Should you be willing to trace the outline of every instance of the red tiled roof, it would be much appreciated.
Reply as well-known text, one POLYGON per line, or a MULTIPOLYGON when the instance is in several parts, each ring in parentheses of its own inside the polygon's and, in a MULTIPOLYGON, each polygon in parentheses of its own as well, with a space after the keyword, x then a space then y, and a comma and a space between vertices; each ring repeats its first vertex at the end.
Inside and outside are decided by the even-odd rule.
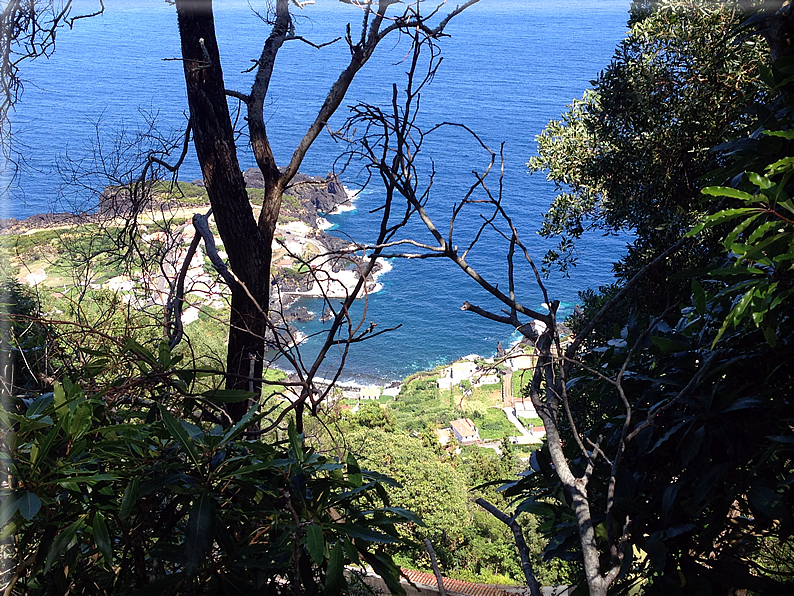
MULTIPOLYGON (((472 596, 507 596, 507 592, 496 586, 484 584, 479 584, 446 578, 442 578, 444 586, 447 591, 472 596)), ((414 583, 437 588, 437 582, 434 574, 430 574, 408 569, 401 568, 401 574, 414 583)))

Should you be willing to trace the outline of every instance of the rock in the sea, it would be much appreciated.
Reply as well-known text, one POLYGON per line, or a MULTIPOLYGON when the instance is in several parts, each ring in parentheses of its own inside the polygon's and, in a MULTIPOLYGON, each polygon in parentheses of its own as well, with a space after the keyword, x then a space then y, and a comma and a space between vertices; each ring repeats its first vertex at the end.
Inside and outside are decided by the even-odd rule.
POLYGON ((282 293, 289 292, 307 292, 312 286, 315 280, 309 275, 299 274, 288 268, 285 268, 278 271, 273 278, 273 283, 277 284, 282 293))
POLYGON ((323 213, 330 213, 340 204, 346 202, 348 198, 344 188, 335 174, 330 173, 324 178, 317 176, 312 177, 298 173, 285 192, 297 198, 304 207, 323 213))
POLYGON ((285 319, 289 322, 297 321, 300 322, 309 322, 314 319, 315 315, 305 307, 301 306, 290 310, 286 315, 285 319))

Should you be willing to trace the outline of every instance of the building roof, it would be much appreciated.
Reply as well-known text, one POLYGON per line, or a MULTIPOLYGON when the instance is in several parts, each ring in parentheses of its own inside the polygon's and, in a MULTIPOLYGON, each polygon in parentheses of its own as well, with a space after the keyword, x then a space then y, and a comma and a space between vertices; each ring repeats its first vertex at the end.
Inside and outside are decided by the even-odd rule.
MULTIPOLYGON (((485 584, 480 584, 447 578, 443 578, 444 588, 449 592, 474 596, 507 596, 508 593, 503 589, 497 586, 485 584)), ((413 583, 437 588, 437 582, 434 574, 430 574, 412 570, 401 568, 401 574, 413 583)))
POLYGON ((474 424, 469 418, 464 418, 455 420, 450 423, 452 428, 462 437, 475 435, 477 432, 476 426, 474 424))

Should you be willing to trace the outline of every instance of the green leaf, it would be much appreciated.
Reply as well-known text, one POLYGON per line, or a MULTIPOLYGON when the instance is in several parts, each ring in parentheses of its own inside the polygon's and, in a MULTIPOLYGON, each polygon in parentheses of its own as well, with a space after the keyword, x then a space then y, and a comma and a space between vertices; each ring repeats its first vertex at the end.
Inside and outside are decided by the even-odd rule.
POLYGON ((791 140, 794 139, 794 129, 790 129, 786 130, 779 130, 771 131, 767 130, 762 133, 765 135, 779 137, 791 140))
POLYGON ((755 511, 771 519, 785 522, 789 516, 787 510, 780 496, 772 489, 768 487, 758 486, 750 489, 748 493, 749 500, 752 507, 755 511))
POLYGON ((34 400, 29 406, 26 411, 26 416, 33 418, 34 417, 41 417, 47 408, 54 400, 54 393, 48 393, 42 395, 34 400))
POLYGON ((325 596, 332 596, 340 593, 344 582, 344 550, 342 542, 338 541, 331 551, 326 576, 325 587, 324 592, 325 596))
POLYGON ((689 350, 691 346, 679 341, 662 336, 651 336, 651 342, 661 350, 663 354, 670 354, 689 350))
POLYGON ((755 172, 747 172, 748 177, 753 184, 764 190, 771 188, 775 183, 768 178, 760 175, 755 172))
POLYGON ((784 200, 778 200, 777 205, 778 207, 782 207, 791 213, 794 213, 794 205, 790 199, 786 199, 784 200))
POLYGON ((212 541, 212 520, 214 509, 214 500, 208 492, 202 492, 194 501, 189 513, 189 517, 185 540, 185 570, 188 575, 195 575, 206 552, 212 541))
POLYGON ((94 514, 93 525, 93 534, 96 546, 103 557, 108 566, 112 566, 113 562, 112 549, 112 544, 107 526, 104 518, 101 512, 97 512, 94 514))
POLYGON ((92 474, 88 473, 79 475, 63 477, 57 479, 57 483, 63 485, 68 484, 85 483, 91 485, 95 484, 98 482, 115 480, 120 477, 116 474, 92 474))
POLYGON ((703 222, 697 225, 684 236, 687 237, 692 237, 696 235, 704 229, 712 227, 733 219, 752 213, 758 213, 758 208, 738 208, 724 210, 706 218, 703 222))
POLYGON ((59 411, 67 405, 66 394, 64 389, 61 383, 56 382, 53 388, 53 400, 56 412, 59 417, 68 413, 59 411))
POLYGON ((248 391, 241 390, 213 389, 201 393, 202 396, 215 402, 222 403, 236 403, 248 400, 256 400, 256 394, 248 391))
POLYGON ((125 341, 124 349, 131 352, 146 361, 150 366, 157 366, 158 360, 150 350, 140 344, 132 338, 127 338, 125 341))
POLYGON ((162 340, 158 347, 158 361, 162 369, 167 369, 171 367, 171 350, 168 342, 162 340))
POLYGON ((53 423, 52 419, 48 416, 37 419, 31 419, 27 417, 12 413, 8 416, 13 420, 14 420, 20 423, 19 430, 20 433, 27 433, 44 428, 51 427, 53 423))
POLYGON ((13 516, 19 510, 19 499, 15 499, 13 494, 4 499, 0 507, 0 528, 4 527, 13 516))
POLYGON ((38 450, 35 457, 32 457, 32 464, 35 468, 41 461, 45 459, 59 435, 63 422, 61 418, 54 428, 52 428, 42 443, 38 446, 38 450))
POLYGON ((741 317, 744 312, 751 303, 753 298, 758 290, 758 287, 751 287, 742 297, 734 308, 732 312, 734 313, 734 319, 738 321, 741 317))
POLYGON ((384 555, 380 555, 359 549, 366 562, 370 564, 375 572, 383 579, 392 595, 397 596, 405 596, 405 591, 399 580, 399 570, 391 559, 384 555))
POLYGON ((516 509, 516 514, 523 512, 527 512, 535 516, 546 518, 554 518, 559 508, 549 503, 528 499, 519 504, 519 505, 516 509))
POLYGON ((89 430, 91 425, 92 409, 90 404, 86 403, 81 403, 76 409, 70 418, 68 424, 68 433, 73 441, 77 440, 89 430))
POLYGON ((374 531, 367 528, 362 525, 346 523, 347 524, 333 524, 332 527, 340 533, 350 538, 363 540, 368 542, 385 543, 393 543, 399 541, 393 537, 383 533, 374 531))
POLYGON ((785 157, 767 166, 766 170, 768 174, 773 175, 778 174, 786 170, 791 168, 794 163, 794 157, 785 157))
POLYGON ((734 323, 734 313, 732 310, 725 319, 721 327, 711 345, 710 349, 713 350, 721 338, 730 326, 730 325, 734 323))
POLYGON ((161 414, 165 427, 171 435, 181 446, 190 459, 197 468, 200 468, 200 463, 198 451, 193 441, 189 436, 187 432, 180 422, 162 405, 158 404, 158 408, 161 414))
POLYGON ((680 482, 674 482, 665 489, 662 499, 662 511, 665 519, 667 519, 675 504, 678 493, 682 485, 680 482))
POLYGON ((75 538, 79 529, 84 525, 84 520, 81 518, 72 523, 70 526, 58 534, 52 543, 49 550, 44 571, 45 575, 50 570, 60 556, 68 549, 70 544, 75 538))
POLYGON ((125 518, 129 516, 138 498, 138 490, 140 479, 136 476, 125 488, 121 502, 119 514, 121 518, 125 518))
POLYGON ((426 526, 425 522, 421 519, 418 515, 411 511, 400 507, 387 507, 381 510, 394 513, 422 527, 426 526))
POLYGON ((734 250, 734 252, 740 252, 733 249, 733 246, 736 240, 761 214, 756 212, 755 214, 740 222, 726 237, 723 241, 723 245, 729 250, 734 250))
POLYGON ((289 421, 288 428, 288 434, 290 446, 293 455, 301 464, 304 460, 303 441, 301 436, 296 430, 293 419, 289 421))
POLYGON ((748 193, 734 188, 722 186, 712 186, 701 189, 701 193, 703 194, 720 197, 723 196, 740 199, 746 201, 754 201, 758 198, 748 193))
POLYGON ((692 279, 692 286, 693 302, 697 313, 702 316, 706 313, 706 298, 705 293, 700 283, 696 279, 692 279))
POLYGON ((307 550, 313 561, 318 565, 322 563, 324 559, 325 542, 322 530, 317 524, 311 524, 306 527, 306 544, 307 550))
POLYGON ((37 514, 41 507, 41 501, 38 496, 31 492, 27 491, 18 497, 15 503, 20 513, 26 520, 30 520, 37 514))
POLYGON ((344 548, 345 553, 351 563, 357 564, 359 561, 359 555, 352 541, 348 538, 344 538, 342 541, 344 548))
POLYGON ((354 487, 361 487, 363 483, 363 477, 359 466, 355 457, 352 453, 348 453, 346 457, 348 480, 354 487))

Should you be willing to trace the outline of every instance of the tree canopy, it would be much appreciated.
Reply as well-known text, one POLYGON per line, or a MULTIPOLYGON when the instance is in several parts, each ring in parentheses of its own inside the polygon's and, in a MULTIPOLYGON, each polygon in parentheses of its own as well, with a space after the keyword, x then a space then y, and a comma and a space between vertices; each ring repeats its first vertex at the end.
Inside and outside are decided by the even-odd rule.
MULTIPOLYGON (((708 173, 725 161, 713 148, 748 132, 754 124, 748 110, 769 96, 758 76, 769 50, 758 37, 749 37, 738 27, 746 17, 732 2, 652 2, 653 9, 634 5, 630 21, 631 27, 609 66, 601 72, 581 99, 575 100, 560 120, 550 122, 538 138, 538 155, 528 161, 531 172, 545 171, 561 192, 553 201, 540 231, 543 235, 561 237, 559 247, 547 255, 547 262, 565 267, 575 260, 575 242, 586 230, 595 229, 608 233, 627 232, 635 236, 627 254, 618 265, 619 277, 626 280, 687 232, 699 214, 710 211, 710 203, 699 194, 708 173)), ((706 244, 672 256, 663 269, 668 272, 702 264, 706 244)), ((663 285, 657 277, 656 289, 663 285)))

